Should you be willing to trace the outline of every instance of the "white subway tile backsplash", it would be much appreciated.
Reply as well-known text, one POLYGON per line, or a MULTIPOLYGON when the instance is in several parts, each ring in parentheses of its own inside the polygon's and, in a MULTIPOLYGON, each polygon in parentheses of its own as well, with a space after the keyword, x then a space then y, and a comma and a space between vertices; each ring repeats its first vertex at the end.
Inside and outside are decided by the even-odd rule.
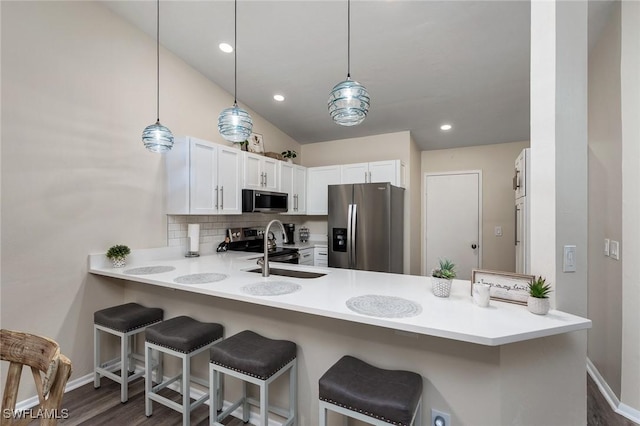
POLYGON ((307 218, 303 216, 266 215, 264 214, 252 213, 254 214, 232 215, 169 215, 167 222, 167 240, 168 246, 175 247, 182 246, 186 247, 188 243, 187 232, 187 224, 192 223, 200 223, 200 244, 212 244, 215 246, 224 240, 228 228, 246 227, 264 227, 273 219, 278 219, 284 223, 295 223, 298 228, 307 218))

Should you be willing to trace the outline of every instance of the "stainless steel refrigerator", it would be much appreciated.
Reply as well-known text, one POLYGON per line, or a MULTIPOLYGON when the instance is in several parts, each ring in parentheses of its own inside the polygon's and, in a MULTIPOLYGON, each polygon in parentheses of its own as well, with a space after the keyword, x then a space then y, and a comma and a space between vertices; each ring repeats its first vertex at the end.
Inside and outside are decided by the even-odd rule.
POLYGON ((388 183, 367 183, 359 184, 328 185, 328 217, 329 247, 328 266, 333 267, 383 272, 403 273, 403 238, 404 188, 393 186, 388 183))

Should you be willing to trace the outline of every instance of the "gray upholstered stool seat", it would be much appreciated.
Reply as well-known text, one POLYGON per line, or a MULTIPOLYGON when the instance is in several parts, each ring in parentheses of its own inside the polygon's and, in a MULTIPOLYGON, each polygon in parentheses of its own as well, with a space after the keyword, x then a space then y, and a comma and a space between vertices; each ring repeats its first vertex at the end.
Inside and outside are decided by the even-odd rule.
POLYGON ((334 411, 375 424, 411 425, 420 424, 423 381, 421 376, 412 372, 400 370, 387 370, 378 368, 351 356, 344 356, 329 369, 319 380, 319 389, 321 425, 326 425, 326 409, 334 411))
POLYGON ((228 338, 212 347, 210 351, 210 390, 219 379, 220 373, 241 379, 243 383, 243 396, 219 415, 218 412, 222 407, 211 394, 210 400, 210 424, 216 425, 242 404, 243 410, 243 418, 245 422, 249 421, 249 404, 260 406, 260 414, 259 425, 264 426, 268 425, 268 416, 269 410, 288 419, 282 425, 293 425, 296 421, 297 406, 296 365, 297 347, 295 343, 287 340, 275 340, 264 337, 252 331, 246 330, 228 338), (289 410, 268 405, 268 392, 269 384, 287 371, 290 371, 289 396, 289 410), (260 386, 260 402, 247 397, 247 383, 252 383, 260 386))
POLYGON ((145 335, 146 341, 161 346, 183 353, 188 353, 211 343, 223 337, 223 326, 216 323, 204 323, 187 316, 179 316, 159 323, 148 328, 145 335))
MULTIPOLYGON (((150 361, 152 349, 162 354, 168 354, 180 358, 182 362, 182 372, 173 377, 165 380, 160 368, 156 378, 157 385, 153 386, 151 370, 147 370, 145 377, 145 410, 146 416, 151 416, 153 412, 152 401, 158 402, 183 414, 183 426, 189 426, 191 411, 206 401, 209 397, 208 392, 191 404, 190 399, 191 381, 209 388, 209 381, 191 376, 190 369, 191 358, 196 355, 211 348, 218 340, 222 339, 224 330, 222 325, 215 323, 205 323, 186 316, 179 316, 159 323, 147 328, 145 348, 145 358, 150 361), (183 396, 181 404, 158 394, 159 391, 177 380, 181 380, 180 392, 183 396)), ((217 381, 211 394, 215 395, 218 391, 217 381)))
POLYGON ((100 310, 94 313, 94 323, 120 332, 128 332, 139 328, 148 326, 157 322, 162 321, 163 317, 163 310, 159 308, 148 308, 136 303, 129 303, 100 310))
POLYGON ((125 403, 128 399, 128 383, 144 375, 144 369, 138 373, 128 374, 135 371, 135 360, 144 361, 143 356, 134 352, 136 335, 145 331, 148 326, 163 320, 163 310, 159 308, 149 308, 136 303, 128 303, 99 310, 94 313, 94 388, 100 387, 100 380, 102 376, 107 377, 121 384, 121 402, 125 403), (120 357, 103 363, 100 356, 101 332, 106 332, 120 337, 121 341, 120 357), (120 363, 120 376, 102 367, 116 362, 120 363))

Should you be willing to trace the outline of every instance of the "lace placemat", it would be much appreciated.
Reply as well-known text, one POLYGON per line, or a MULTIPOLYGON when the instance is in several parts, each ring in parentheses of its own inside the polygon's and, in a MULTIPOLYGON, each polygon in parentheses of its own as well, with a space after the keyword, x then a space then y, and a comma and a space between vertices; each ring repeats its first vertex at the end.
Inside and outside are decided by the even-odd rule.
POLYGON ((123 273, 131 275, 144 275, 162 273, 169 272, 175 270, 175 267, 171 266, 150 266, 146 267, 141 267, 129 269, 124 271, 123 273))
POLYGON ((243 286, 241 290, 246 293, 256 296, 275 296, 293 293, 300 290, 303 287, 298 284, 286 281, 268 281, 264 282, 255 283, 243 286))
POLYGON ((386 318, 404 318, 419 315, 422 311, 421 305, 412 301, 398 297, 381 295, 363 295, 348 299, 345 304, 350 310, 365 315, 386 318))
POLYGON ((180 284, 203 284, 216 282, 221 281, 229 277, 228 275, 219 273, 197 273, 176 277, 173 281, 180 284))

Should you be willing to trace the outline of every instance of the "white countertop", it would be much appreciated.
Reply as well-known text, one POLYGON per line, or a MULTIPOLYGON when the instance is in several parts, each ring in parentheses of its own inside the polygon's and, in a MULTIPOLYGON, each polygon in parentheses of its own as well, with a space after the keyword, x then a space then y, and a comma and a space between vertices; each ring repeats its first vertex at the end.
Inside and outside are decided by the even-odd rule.
POLYGON ((271 263, 271 268, 277 268, 327 273, 321 278, 299 279, 273 275, 267 278, 245 270, 257 267, 255 260, 260 253, 227 252, 186 259, 180 249, 168 248, 136 250, 128 258, 125 268, 113 268, 103 253, 89 255, 89 272, 95 274, 212 296, 236 300, 288 310, 389 328, 401 331, 427 335, 491 346, 495 346, 591 328, 591 320, 555 310, 544 316, 531 314, 525 306, 492 300, 489 308, 481 308, 472 303, 469 281, 454 280, 450 298, 439 298, 432 294, 430 277, 381 273, 333 268, 319 268, 289 264, 271 263), (350 310, 346 305, 347 299, 363 295, 378 295, 402 298, 421 305, 422 311, 418 315, 404 318, 387 318, 364 315, 350 310), (274 281, 298 284, 301 288, 293 293, 276 296, 254 296, 242 290, 244 285, 274 281), (225 280, 204 284, 180 284, 173 282, 176 277, 200 273, 216 273, 228 275, 225 280), (176 269, 168 272, 145 275, 130 275, 125 272, 135 267, 170 266, 176 269))

